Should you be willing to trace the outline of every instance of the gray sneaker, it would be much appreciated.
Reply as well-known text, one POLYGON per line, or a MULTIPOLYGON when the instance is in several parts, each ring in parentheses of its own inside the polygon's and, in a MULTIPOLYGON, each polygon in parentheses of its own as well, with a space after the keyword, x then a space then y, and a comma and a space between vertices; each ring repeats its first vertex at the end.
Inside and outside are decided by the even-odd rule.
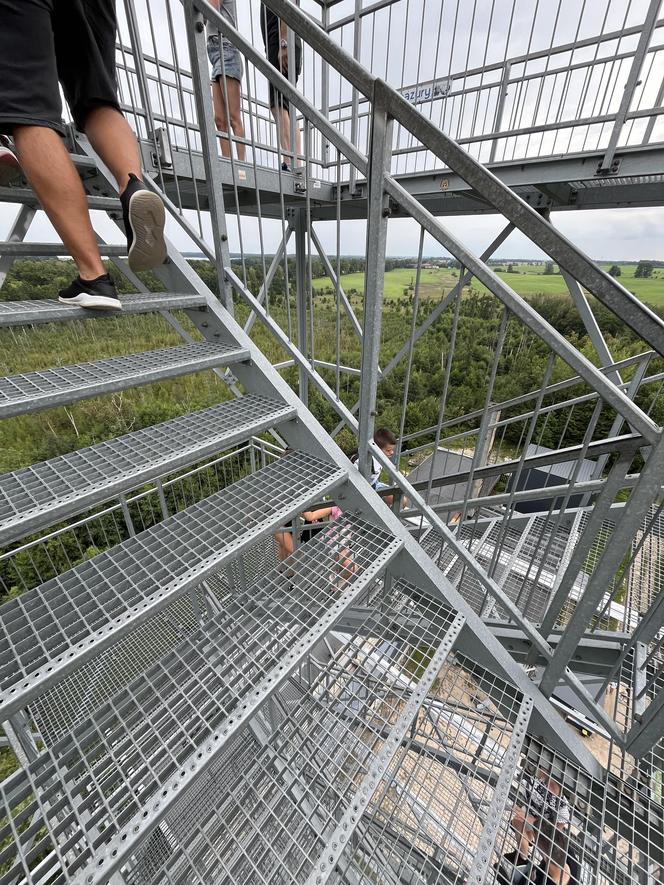
POLYGON ((164 205, 160 197, 148 190, 142 182, 134 175, 130 173, 128 186, 121 196, 125 229, 127 237, 129 267, 135 272, 148 270, 163 264, 167 256, 167 247, 164 239, 165 213, 164 205))

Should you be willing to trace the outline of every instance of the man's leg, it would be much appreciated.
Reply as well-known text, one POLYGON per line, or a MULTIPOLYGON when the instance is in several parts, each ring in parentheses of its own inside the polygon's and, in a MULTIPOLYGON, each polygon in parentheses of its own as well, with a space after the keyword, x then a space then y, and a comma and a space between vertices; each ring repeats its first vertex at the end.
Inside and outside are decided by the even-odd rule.
POLYGON ((80 277, 85 280, 93 280, 107 272, 102 263, 94 232, 91 225, 85 193, 78 174, 68 154, 63 141, 59 134, 50 128, 37 126, 15 126, 14 131, 14 141, 17 154, 22 167, 41 204, 78 268, 80 277))
POLYGON ((130 173, 142 180, 140 153, 135 135, 124 116, 111 106, 101 106, 90 110, 85 121, 85 131, 94 149, 116 179, 120 193, 126 189, 130 173))
POLYGON ((124 223, 128 241, 128 264, 135 272, 148 270, 164 263, 167 252, 164 236, 165 212, 162 200, 155 194, 147 190, 142 183, 140 154, 136 137, 122 114, 114 107, 103 105, 91 109, 85 116, 84 128, 92 146, 116 179, 122 202, 124 223))
POLYGON ((296 130, 296 152, 297 156, 294 156, 291 149, 291 138, 290 117, 289 110, 283 107, 277 106, 271 108, 277 127, 282 153, 282 162, 293 167, 300 165, 298 157, 301 153, 301 134, 298 127, 296 130))

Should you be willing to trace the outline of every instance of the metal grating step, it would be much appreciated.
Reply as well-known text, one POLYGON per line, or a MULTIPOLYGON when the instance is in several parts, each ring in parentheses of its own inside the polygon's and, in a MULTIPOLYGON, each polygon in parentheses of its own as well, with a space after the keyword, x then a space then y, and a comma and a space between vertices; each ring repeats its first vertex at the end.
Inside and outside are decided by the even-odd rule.
MULTIPOLYGON (((189 805, 188 820, 182 816, 183 802, 178 808, 179 816, 168 814, 162 825, 162 832, 169 835, 171 858, 144 884, 201 882, 250 883, 269 882, 297 884, 313 881, 335 867, 329 855, 350 841, 361 816, 360 807, 370 796, 423 701, 463 623, 443 603, 421 597, 414 603, 411 586, 398 582, 383 590, 379 601, 383 618, 369 640, 359 636, 344 638, 337 652, 324 667, 304 663, 298 678, 287 682, 270 708, 273 730, 247 768, 230 759, 224 770, 225 786, 209 779, 206 790, 195 791, 198 801, 189 805), (415 622, 426 624, 435 636, 434 645, 423 660, 416 630, 405 641, 393 642, 390 623, 406 613, 415 622), (341 840, 336 837, 339 826, 343 831, 341 840)), ((127 881, 138 882, 129 871, 127 881)))
MULTIPOLYGON (((69 257, 69 253, 66 247, 61 243, 27 242, 2 242, 2 256, 21 257, 69 257)), ((101 255, 109 257, 126 257, 128 251, 126 245, 97 243, 101 255)))
POLYGON ((510 814, 509 792, 517 766, 531 705, 518 691, 468 659, 457 655, 453 664, 447 664, 408 735, 376 789, 364 819, 373 826, 376 848, 361 840, 348 844, 337 866, 342 881, 349 875, 357 885, 370 885, 382 879, 383 870, 402 870, 405 880, 462 884, 478 885, 494 880, 487 866, 498 824, 510 814), (500 711, 486 696, 500 698, 500 711))
POLYGON ((0 535, 6 545, 27 534, 43 528, 157 477, 203 459, 293 417, 295 409, 261 397, 250 395, 128 434, 0 477, 0 535))
POLYGON ((276 544, 273 537, 269 535, 259 540, 222 570, 199 584, 196 588, 176 598, 156 615, 137 627, 112 646, 93 658, 40 696, 30 705, 29 710, 45 746, 50 747, 95 713, 104 704, 153 666, 217 613, 224 601, 245 591, 248 586, 257 586, 278 564, 276 544))
POLYGON ((175 598, 195 586, 261 537, 271 532, 339 485, 347 475, 343 469, 305 453, 295 452, 215 494, 0 607, 0 721, 8 717, 168 605, 175 598))
POLYGON ((81 853, 69 867, 69 875, 87 883, 92 872, 84 866, 93 861, 95 881, 108 881, 109 864, 117 866, 134 849, 121 835, 128 828, 133 835, 150 832, 157 820, 186 796, 188 787, 211 767, 226 743, 244 728, 262 703, 277 690, 332 626, 341 613, 366 591, 401 548, 400 542, 361 519, 347 516, 332 524, 288 559, 290 583, 276 570, 246 591, 221 600, 219 612, 145 673, 27 767, 27 775, 45 804, 55 810, 46 813, 53 832, 70 827, 81 853), (354 571, 342 582, 338 569, 338 552, 342 544, 352 550, 354 571), (160 815, 153 814, 156 799, 160 815), (105 856, 110 863, 98 862, 105 856))
POLYGON ((206 297, 200 294, 139 293, 121 297, 122 313, 86 309, 60 303, 58 300, 10 301, 0 302, 0 327, 5 327, 84 319, 92 319, 151 313, 166 310, 181 310, 206 307, 206 297))
POLYGON ((5 418, 75 402, 82 399, 114 392, 248 359, 248 350, 219 344, 195 343, 77 365, 60 367, 32 373, 0 378, 0 418, 5 418))

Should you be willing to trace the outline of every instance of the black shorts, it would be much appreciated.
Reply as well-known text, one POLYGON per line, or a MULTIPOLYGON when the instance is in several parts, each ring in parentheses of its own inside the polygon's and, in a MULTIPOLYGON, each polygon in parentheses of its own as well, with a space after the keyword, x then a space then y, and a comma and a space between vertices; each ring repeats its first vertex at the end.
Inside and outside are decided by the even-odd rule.
MULTIPOLYGON (((270 83, 269 90, 269 102, 270 108, 274 108, 278 106, 289 112, 289 100, 270 83)), ((280 39, 268 39, 267 52, 267 58, 271 65, 281 72, 279 59, 280 39)), ((295 70, 295 81, 297 82, 301 72, 302 64, 302 47, 300 39, 298 37, 295 42, 296 67, 295 70)))
POLYGON ((98 106, 111 106, 119 111, 115 66, 116 17, 114 0, 0 0, 0 133, 12 134, 15 125, 35 125, 47 127, 64 134, 59 86, 60 81, 77 127, 83 131, 88 113, 98 106))

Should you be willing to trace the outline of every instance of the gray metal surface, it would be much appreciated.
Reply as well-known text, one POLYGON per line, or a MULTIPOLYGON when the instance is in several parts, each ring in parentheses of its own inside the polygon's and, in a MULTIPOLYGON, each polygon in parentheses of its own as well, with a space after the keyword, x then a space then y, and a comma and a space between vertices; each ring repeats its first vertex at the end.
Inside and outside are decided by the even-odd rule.
POLYGON ((413 634, 396 648, 390 641, 389 620, 404 610, 411 611, 416 622, 434 617, 436 646, 456 633, 448 608, 420 598, 421 607, 409 597, 412 587, 395 585, 391 591, 380 590, 375 597, 384 613, 384 625, 375 627, 376 642, 341 637, 327 663, 309 659, 276 696, 275 716, 266 741, 250 763, 229 759, 223 777, 235 787, 229 791, 219 784, 220 801, 211 814, 205 811, 211 802, 190 809, 189 819, 166 819, 164 831, 174 828, 178 839, 171 839, 171 858, 151 881, 192 881, 197 876, 206 881, 304 883, 319 863, 326 861, 326 846, 342 813, 360 799, 360 784, 369 771, 374 753, 385 747, 384 755, 391 757, 400 745, 382 735, 400 723, 409 700, 413 700, 411 715, 425 700, 413 675, 414 660, 419 660, 413 634))
POLYGON ((293 410, 275 401, 250 395, 128 434, 0 477, 0 531, 4 544, 72 515, 159 476, 200 460, 279 424, 293 416, 293 410))
POLYGON ((0 417, 5 418, 71 403, 84 399, 224 365, 229 365, 248 358, 248 353, 245 349, 219 344, 196 343, 181 346, 91 362, 0 378, 0 417))
MULTIPOLYGON (((0 301, 0 327, 16 326, 81 319, 95 319, 118 316, 113 312, 95 311, 64 304, 51 300, 38 300, 36 301, 0 301)), ((196 294, 141 293, 122 296, 122 315, 130 315, 198 308, 205 308, 206 302, 202 296, 196 294)))
POLYGON ((117 868, 135 847, 123 834, 145 838, 211 764, 228 739, 243 729, 254 713, 283 683, 331 627, 338 616, 369 587, 401 547, 390 535, 350 516, 335 524, 288 559, 292 584, 276 570, 247 590, 227 593, 218 613, 134 682, 26 768, 31 783, 49 785, 42 791, 42 801, 57 804, 58 811, 48 815, 50 826, 56 829, 64 811, 84 851, 70 867, 69 876, 75 881, 106 881, 113 868, 117 868), (341 584, 335 573, 340 543, 352 546, 354 572, 341 584), (95 836, 96 828, 103 829, 103 837, 95 836))
MULTIPOLYGON (((8 735, 25 768, 0 788, 5 815, 0 832, 0 862, 10 865, 9 881, 93 881, 290 884, 309 880, 395 885, 489 877, 494 863, 515 841, 509 824, 513 802, 529 803, 517 765, 521 721, 532 704, 529 731, 551 746, 576 816, 570 839, 582 843, 583 881, 645 883, 661 873, 661 748, 657 731, 664 703, 658 529, 650 525, 661 465, 647 458, 645 474, 603 476, 608 456, 662 443, 655 405, 663 377, 645 375, 651 353, 598 369, 496 276, 485 260, 512 225, 477 259, 432 216, 433 211, 500 211, 556 255, 571 257, 573 277, 598 284, 620 319, 661 345, 661 325, 531 211, 558 205, 620 205, 630 198, 661 202, 661 150, 652 137, 663 110, 636 87, 639 66, 651 84, 660 51, 647 27, 661 28, 654 7, 611 37, 604 30, 567 46, 530 47, 519 61, 507 44, 499 62, 489 60, 491 24, 502 0, 491 0, 488 29, 471 29, 463 74, 450 70, 450 93, 415 111, 404 99, 410 73, 386 86, 360 64, 372 15, 400 16, 413 0, 355 0, 352 60, 290 2, 267 0, 304 35, 305 64, 299 86, 270 67, 248 35, 225 29, 247 59, 243 98, 249 162, 218 160, 200 15, 224 22, 200 0, 156 0, 140 11, 128 0, 120 11, 121 104, 140 136, 144 161, 179 228, 216 266, 225 312, 176 249, 156 274, 165 290, 195 294, 186 316, 205 340, 244 350, 231 385, 285 404, 262 417, 297 416, 279 428, 296 453, 143 532, 125 490, 154 472, 157 452, 142 451, 134 473, 112 461, 85 463, 80 482, 65 475, 75 455, 36 470, 64 469, 46 495, 50 520, 70 493, 88 505, 109 492, 95 487, 100 471, 113 476, 124 543, 66 572, 52 564, 53 580, 5 605, 4 681, 8 735), (428 315, 453 323, 450 346, 443 345, 444 390, 434 428, 417 428, 414 439, 473 449, 455 474, 460 525, 447 527, 412 486, 381 460, 412 505, 408 530, 382 505, 233 319, 233 291, 276 338, 288 362, 299 368, 301 397, 320 394, 368 444, 379 379, 381 236, 389 212, 414 217, 421 233, 410 341, 393 359, 409 354, 401 424, 417 394, 409 391, 414 349, 426 325, 416 322, 426 232, 462 261, 458 285, 428 315), (447 402, 464 279, 473 273, 502 301, 477 411, 461 418, 447 402), (601 127, 593 151, 547 157, 544 139, 570 122, 550 87, 578 71, 607 73, 614 86, 632 68, 621 106, 574 117, 572 128, 601 127), (342 218, 370 217, 363 371, 342 353, 342 340, 358 331, 350 301, 340 294, 342 218), (542 668, 605 725, 614 747, 598 759, 574 736, 521 666, 525 659, 542 668), (347 513, 276 570, 273 533, 329 492, 347 513), (322 263, 335 289, 335 354, 329 356, 311 279, 317 220, 334 221, 338 243, 322 263), (291 134, 301 125, 304 144, 300 174, 281 173, 276 127, 255 74, 264 75, 292 101, 291 134), (496 404, 495 387, 509 360, 533 347, 547 366, 531 390, 496 404), (614 627, 616 604, 622 611, 612 645, 585 663, 602 667, 603 688, 567 670, 591 640, 614 627), (551 471, 567 461, 570 467, 545 502, 541 490, 515 491, 530 463, 551 471), (297 243, 299 337, 292 336, 287 232, 294 226, 293 205, 300 216, 297 243), (590 417, 580 436, 541 443, 542 424, 569 421, 579 405, 590 417), (368 121, 381 115, 379 96, 396 118, 395 136, 367 151, 368 121), (362 373, 364 407, 358 424, 342 399, 341 376, 362 373), (449 638, 456 615, 458 655, 439 670, 433 651, 449 638), (540 625, 564 574, 564 609, 550 612, 555 642, 540 625), (517 199, 472 157, 504 160, 494 167, 525 201, 517 199), (620 44, 614 58, 578 59, 576 52, 603 51, 613 38, 620 44), (479 494, 488 477, 514 482, 500 495, 479 494), (464 131, 455 137, 445 114, 460 101, 464 131), (261 255, 250 253, 245 215, 254 215, 261 255), (616 168, 594 171, 607 145, 618 148, 616 168), (483 64, 467 72, 478 34, 487 41, 483 64), (506 454, 492 444, 505 431, 520 444, 506 454), (285 245, 274 257, 269 253, 277 218, 285 245), (423 533, 438 572, 408 533, 423 533), (534 515, 518 511, 530 500, 549 508, 534 515), (615 568, 626 564, 625 604, 615 568), (349 101, 329 99, 335 80, 349 101), (527 459, 530 443, 551 448, 527 459), (570 380, 558 356, 583 377, 570 380), (609 673, 619 681, 612 710, 609 673), (585 459, 599 456, 588 483, 585 459), (511 658, 493 633, 502 628, 511 658), (570 512, 581 494, 588 510, 570 512), (507 146, 527 143, 524 158, 507 146), (456 171, 440 168, 448 154, 456 171), (634 143, 641 122, 648 136, 634 143)), ((166 471, 214 442, 202 428, 191 433, 182 453, 165 444, 166 471)), ((87 162, 85 186, 104 201, 115 193, 107 169, 87 162)), ((59 531, 16 553, 16 565, 64 541, 59 531)), ((30 472, 18 503, 40 507, 43 473, 33 503, 30 472)), ((396 57, 414 42, 406 20, 404 40, 386 40, 396 57)), ((191 327, 168 314, 167 321, 188 341, 191 327)), ((334 1, 321 16, 329 29, 338 25, 334 1)), ((260 452, 252 449, 240 470, 254 470, 260 452)), ((420 53, 415 83, 433 53, 420 53)), ((313 2, 303 0, 303 13, 319 13, 313 2)), ((125 386, 147 382, 138 371, 125 386)), ((236 431, 217 426, 218 440, 236 431)))
POLYGON ((0 646, 0 716, 7 717, 85 662, 114 643, 243 550, 269 529, 274 529, 337 486, 344 479, 344 470, 304 453, 294 453, 197 504, 84 563, 1 607, 0 646))

